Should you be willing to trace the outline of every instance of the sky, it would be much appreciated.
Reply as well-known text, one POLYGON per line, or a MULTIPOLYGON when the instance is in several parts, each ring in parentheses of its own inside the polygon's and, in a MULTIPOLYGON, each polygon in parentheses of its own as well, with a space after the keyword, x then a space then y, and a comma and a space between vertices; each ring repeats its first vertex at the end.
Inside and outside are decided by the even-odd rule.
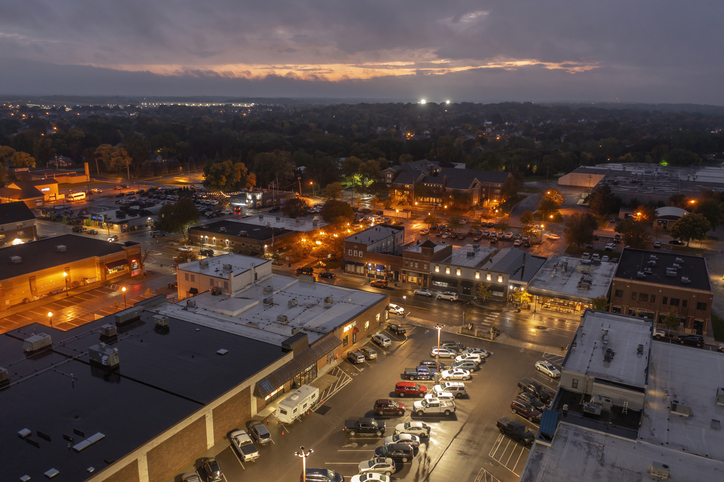
POLYGON ((478 101, 694 103, 724 105, 724 0, 471 0, 467 1, 387 0, 381 1, 319 0, 0 0, 0 95, 60 95, 306 97, 349 98, 400 101, 478 101))

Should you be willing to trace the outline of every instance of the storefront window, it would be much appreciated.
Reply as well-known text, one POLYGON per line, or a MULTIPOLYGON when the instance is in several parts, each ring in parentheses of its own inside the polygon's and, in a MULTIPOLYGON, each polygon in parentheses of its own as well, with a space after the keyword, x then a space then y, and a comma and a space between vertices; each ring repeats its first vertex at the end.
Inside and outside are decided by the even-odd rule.
POLYGON ((344 336, 342 342, 343 342, 343 346, 347 346, 348 342, 348 336, 344 336))
POLYGON ((366 321, 364 326, 364 330, 367 331, 369 328, 370 321, 366 321))

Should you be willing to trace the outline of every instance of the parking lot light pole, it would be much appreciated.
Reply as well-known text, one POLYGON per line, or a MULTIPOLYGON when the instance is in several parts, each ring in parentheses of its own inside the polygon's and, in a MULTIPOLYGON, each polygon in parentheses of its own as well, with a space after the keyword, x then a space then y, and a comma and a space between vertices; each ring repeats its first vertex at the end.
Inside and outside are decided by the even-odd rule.
POLYGON ((404 305, 403 310, 403 317, 406 317, 407 312, 406 311, 406 295, 403 295, 403 301, 404 305))
POLYGON ((53 327, 53 322, 52 320, 53 314, 52 312, 48 312, 49 321, 50 325, 50 327, 53 327))
POLYGON ((301 451, 295 452, 295 455, 303 459, 303 463, 302 482, 306 482, 306 458, 310 456, 314 451, 315 450, 311 449, 305 451, 305 449, 302 445, 299 450, 301 451))
POLYGON ((122 291, 124 299, 124 309, 128 308, 127 307, 126 298, 126 287, 122 287, 122 291))
POLYGON ((438 375, 440 373, 439 364, 439 355, 440 343, 440 339, 441 329, 446 325, 441 325, 437 324, 436 323, 435 328, 437 331, 437 337, 438 341, 437 346, 438 350, 437 351, 437 362, 436 360, 437 367, 437 371, 438 375))

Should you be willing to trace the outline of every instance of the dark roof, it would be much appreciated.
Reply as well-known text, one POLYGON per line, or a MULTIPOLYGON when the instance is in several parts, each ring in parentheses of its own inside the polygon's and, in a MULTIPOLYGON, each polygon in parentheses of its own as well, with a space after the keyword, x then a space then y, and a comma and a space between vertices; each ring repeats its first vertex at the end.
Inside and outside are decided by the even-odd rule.
POLYGON ((663 251, 650 251, 625 248, 621 256, 614 278, 625 279, 640 282, 661 284, 684 289, 693 289, 705 291, 712 291, 706 262, 703 257, 680 254, 663 251), (667 269, 675 264, 679 265, 676 276, 667 276, 667 269), (646 273, 644 278, 638 278, 638 272, 642 272, 649 267, 653 273, 646 273), (690 281, 684 284, 681 280, 684 276, 690 281), (654 267, 648 263, 653 260, 657 261, 654 267))
POLYGON ((394 178, 393 183, 397 184, 401 184, 410 185, 416 182, 418 178, 423 174, 417 171, 406 171, 404 170, 399 172, 397 176, 394 178))
POLYGON ((420 245, 420 247, 430 248, 434 248, 437 247, 437 243, 434 242, 429 239, 428 238, 425 242, 420 245))
POLYGON ((0 188, 0 198, 18 199, 21 200, 39 198, 43 198, 43 194, 37 189, 34 187, 30 186, 25 189, 19 189, 4 187, 6 188, 0 188))
POLYGON ((271 240, 273 236, 277 237, 285 234, 295 232, 284 228, 270 227, 244 223, 231 220, 223 220, 205 225, 200 225, 190 228, 190 231, 218 234, 222 236, 239 237, 261 241, 271 240), (246 231, 245 235, 240 235, 240 231, 246 231), (224 228, 225 232, 221 230, 224 228))
POLYGON ((468 189, 476 178, 480 183, 496 183, 502 185, 510 174, 504 171, 486 171, 471 169, 442 168, 436 176, 426 176, 423 181, 425 183, 442 185, 444 178, 447 178, 446 187, 454 189, 468 189))
POLYGON ((530 254, 525 251, 515 248, 511 248, 510 252, 498 263, 494 264, 494 270, 502 272, 508 272, 510 281, 521 281, 527 283, 534 277, 547 260, 547 258, 530 254))
POLYGON ((341 340, 332 334, 330 334, 307 349, 299 353, 290 361, 275 371, 267 377, 259 381, 254 388, 254 396, 258 398, 265 397, 270 394, 310 366, 317 363, 318 360, 331 352, 342 343, 341 340))
POLYGON ((55 266, 66 265, 70 263, 93 257, 100 257, 123 252, 123 244, 113 243, 98 239, 72 234, 68 234, 3 248, 0 258, 0 280, 13 278, 55 266), (10 261, 13 256, 18 256, 22 259, 21 263, 14 263, 10 261), (59 252, 55 249, 59 245, 66 245, 66 251, 59 252))
MULTIPOLYGON (((22 189, 22 188, 33 186, 41 186, 51 184, 59 184, 57 180, 53 179, 47 179, 38 179, 22 180, 16 181, 13 183, 22 189)), ((55 173, 60 172, 58 171, 54 171, 55 173)))
POLYGON ((0 204, 0 225, 15 223, 28 220, 35 219, 34 215, 28 206, 23 202, 13 202, 7 203, 0 204))
POLYGON ((114 322, 109 316, 65 333, 34 324, 0 336, 0 366, 8 367, 11 385, 0 392, 4 419, 14 423, 0 434, 0 444, 3 448, 3 462, 0 466, 0 481, 17 480, 26 473, 33 480, 45 480, 43 473, 52 468, 59 470, 62 480, 84 480, 89 477, 88 467, 105 468, 108 461, 119 459, 286 355, 276 346, 171 318, 167 335, 154 330, 153 313, 143 312, 141 320, 119 329, 118 340, 108 346, 118 349, 120 363, 118 371, 110 374, 89 365, 88 347, 99 343, 99 326, 114 322), (34 333, 51 333, 54 349, 43 356, 26 358, 22 352, 23 340, 34 333), (78 453, 70 449, 64 435, 72 436, 74 445, 99 432, 106 436, 103 440, 78 453), (17 432, 25 428, 32 431, 31 439, 39 444, 39 449, 17 436, 17 432), (50 442, 38 436, 38 431, 50 436, 50 442), (223 356, 216 353, 221 348, 229 351, 223 356))

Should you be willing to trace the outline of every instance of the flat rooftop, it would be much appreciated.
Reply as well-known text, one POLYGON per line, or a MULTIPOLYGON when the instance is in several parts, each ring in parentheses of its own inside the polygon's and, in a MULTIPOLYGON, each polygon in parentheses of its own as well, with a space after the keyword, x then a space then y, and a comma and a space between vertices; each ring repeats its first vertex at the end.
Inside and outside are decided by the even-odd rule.
POLYGON ((712 291, 706 261, 703 257, 680 254, 660 250, 652 251, 624 248, 614 277, 636 281, 666 285, 684 289, 693 289, 705 291, 712 291), (667 276, 667 268, 676 267, 676 276, 667 276), (638 272, 643 272, 643 278, 639 277, 638 272), (682 281, 682 278, 688 278, 688 281, 682 281))
POLYGON ((259 280, 249 287, 230 296, 225 294, 215 296, 207 292, 175 304, 165 304, 158 308, 159 312, 197 324, 210 327, 277 345, 298 332, 306 333, 311 344, 368 309, 373 305, 388 299, 387 295, 336 286, 324 283, 310 282, 287 276, 273 274, 259 280), (195 301, 196 308, 187 307, 187 301, 195 301))
POLYGON ((101 257, 124 252, 124 244, 107 242, 104 238, 94 238, 72 234, 67 234, 7 247, 2 249, 3 256, 0 256, 0 280, 13 278, 56 266, 64 266, 70 263, 94 257, 101 257), (11 258, 19 255, 22 261, 18 263, 12 263, 11 258), (66 246, 66 251, 56 251, 59 245, 66 246))
MULTIPOLYGON (((715 397, 717 388, 724 387, 724 356, 719 353, 685 346, 656 342, 653 346, 647 393, 647 405, 639 432, 639 439, 657 445, 663 445, 672 449, 701 456, 700 460, 714 459, 724 463, 724 432, 720 429, 712 428, 712 420, 724 421, 724 406, 717 405, 715 397), (692 417, 683 417, 669 413, 672 400, 677 400, 691 407, 692 417)), ((722 480, 721 473, 712 480, 722 480)))
POLYGON ((231 218, 211 223, 194 226, 189 229, 200 232, 218 234, 219 237, 230 236, 247 238, 262 241, 271 240, 273 236, 280 236, 292 232, 291 230, 274 226, 268 226, 238 221, 231 218))
POLYGON ((115 317, 106 317, 64 333, 36 324, 0 335, 0 365, 8 369, 11 384, 0 391, 0 404, 6 424, 0 435, 0 444, 3 448, 3 462, 0 466, 0 480, 9 481, 28 475, 34 480, 45 480, 44 472, 52 468, 59 470, 59 480, 84 480, 90 476, 89 466, 101 471, 111 461, 123 456, 271 364, 286 356, 278 346, 170 318, 168 334, 156 333, 152 313, 144 312, 139 321, 118 329, 117 341, 108 345, 119 350, 120 370, 109 373, 89 365, 88 348, 100 342, 100 326, 114 321, 115 317), (53 341, 53 349, 27 358, 23 352, 23 340, 35 333, 49 333, 53 341), (103 439, 80 452, 68 448, 68 444, 76 444, 98 433, 104 434, 103 439), (26 428, 33 433, 27 438, 37 443, 37 447, 20 438, 17 432, 26 428), (223 357, 216 353, 220 349, 229 350, 223 357), (64 441, 64 434, 73 438, 72 442, 64 441), (41 437, 38 432, 49 436, 49 441, 41 437))
POLYGON ((237 255, 232 253, 216 257, 209 257, 202 260, 192 261, 178 265, 178 271, 192 272, 211 276, 215 275, 220 278, 228 279, 228 270, 223 267, 229 265, 235 276, 250 270, 252 266, 257 268, 271 262, 271 260, 260 258, 256 258, 249 256, 237 255), (206 263, 208 267, 201 268, 201 262, 206 263))
POLYGON ((714 460, 675 450, 669 446, 630 440, 562 422, 558 426, 554 439, 549 447, 536 442, 531 450, 519 482, 546 482, 550 481, 565 482, 598 481, 639 482, 649 480, 657 480, 647 473, 653 461, 669 466, 671 480, 677 480, 691 482, 710 482, 721 479, 724 471, 724 464, 719 460, 714 460))
POLYGON ((260 214, 256 216, 247 216, 243 218, 241 222, 257 226, 267 226, 280 229, 285 229, 290 231, 307 232, 329 225, 330 224, 322 220, 321 216, 315 216, 311 219, 303 218, 291 218, 279 215, 267 214, 260 214))
POLYGON ((546 262, 548 258, 532 255, 523 250, 515 248, 504 248, 495 253, 491 259, 491 265, 489 269, 494 271, 508 273, 510 281, 516 281, 529 282, 546 262))
POLYGON ((558 255, 554 255, 546 261, 528 285, 528 290, 531 294, 545 296, 568 299, 574 301, 588 301, 600 297, 608 297, 609 291, 617 264, 610 261, 602 261, 597 264, 583 264, 584 259, 558 255))
MULTIPOLYGON (((491 259, 492 255, 499 251, 497 248, 483 245, 476 248, 471 244, 460 247, 453 246, 452 255, 440 263, 473 268, 476 267, 480 267, 491 259)), ((485 266, 486 269, 491 269, 490 266, 485 266)))
POLYGON ((646 372, 648 365, 652 339, 651 322, 647 322, 640 318, 595 310, 587 310, 582 318, 581 325, 578 329, 574 340, 575 344, 571 349, 564 363, 563 370, 630 386, 642 388, 646 387, 646 372), (608 348, 614 351, 614 355, 611 361, 604 361, 604 354, 608 348), (643 345, 643 355, 638 355, 637 348, 639 344, 643 345), (606 345, 603 340, 604 330, 608 340, 606 345))
POLYGON ((364 244, 367 245, 373 244, 389 237, 393 236, 399 232, 404 230, 404 227, 398 226, 391 226, 383 224, 380 224, 357 233, 345 238, 345 241, 364 244))

